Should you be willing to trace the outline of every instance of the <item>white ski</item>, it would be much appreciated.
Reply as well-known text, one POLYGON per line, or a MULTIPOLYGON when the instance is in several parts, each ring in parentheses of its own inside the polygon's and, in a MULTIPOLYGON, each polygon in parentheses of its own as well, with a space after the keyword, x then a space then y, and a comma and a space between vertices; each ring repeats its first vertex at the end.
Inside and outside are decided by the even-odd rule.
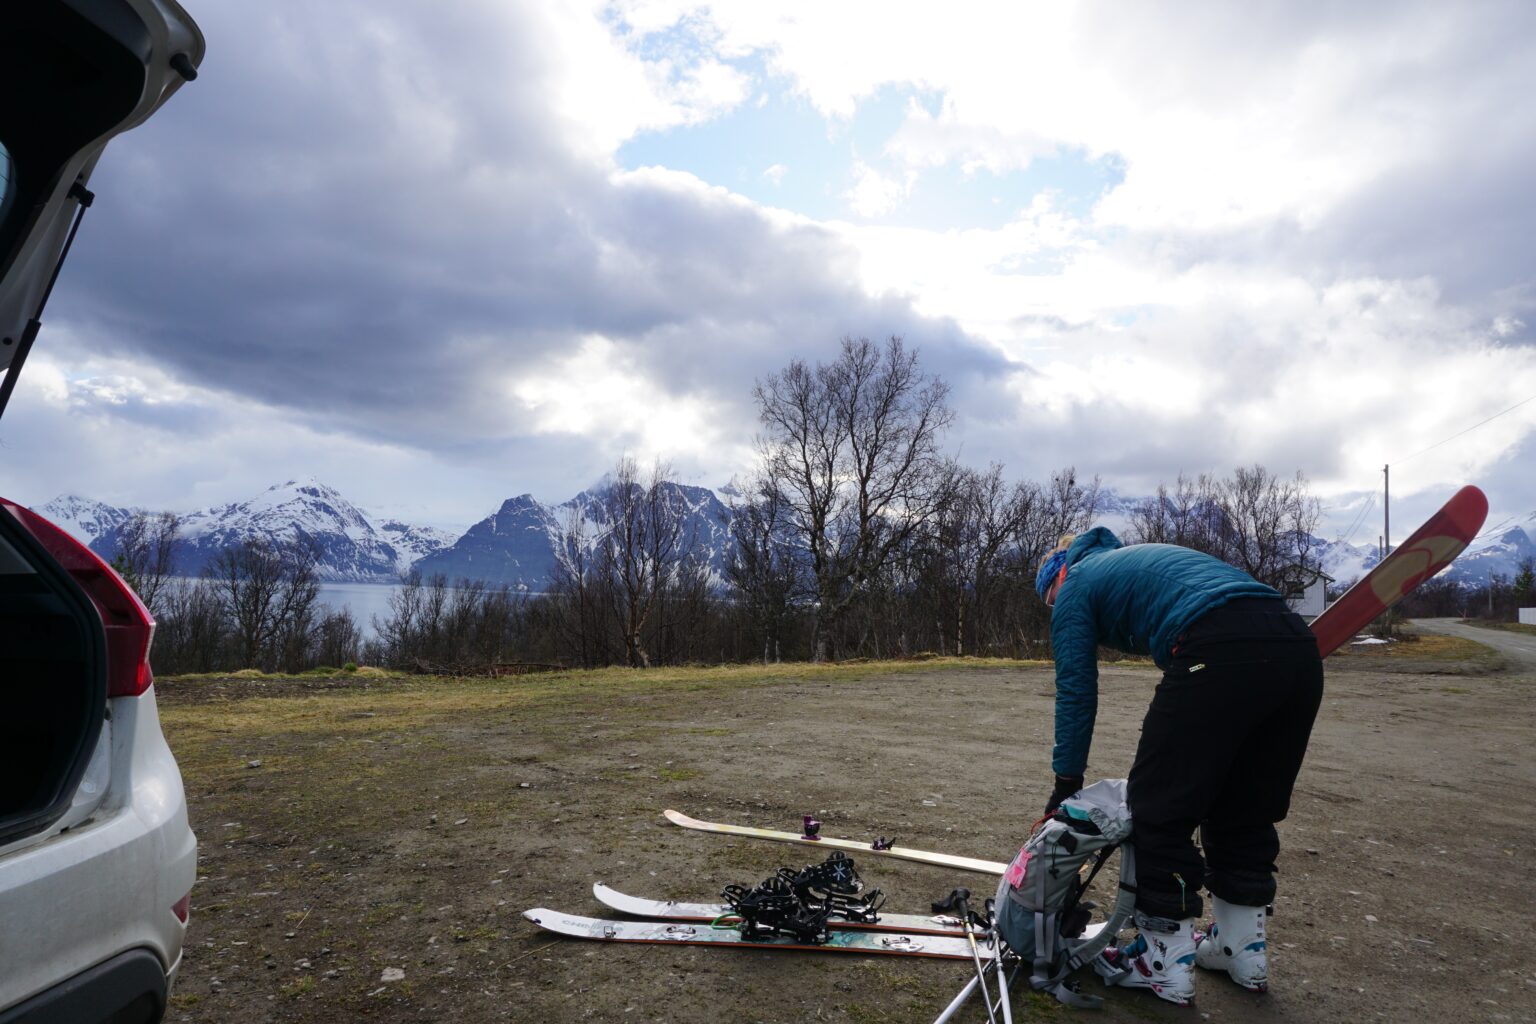
MULTIPOLYGON (((733 914, 730 907, 721 903, 710 904, 651 900, 624 894, 600 882, 593 885, 593 894, 598 900, 611 908, 636 917, 658 920, 697 923, 710 923, 733 914)), ((964 937, 964 930, 958 917, 946 915, 912 915, 880 913, 876 922, 864 923, 832 917, 826 922, 833 930, 883 931, 964 937)))
MULTIPOLYGON (((747 940, 735 929, 680 922, 607 920, 568 914, 544 908, 533 908, 522 915, 544 930, 571 937, 596 941, 725 947, 751 949, 852 953, 933 958, 971 961, 973 957, 971 946, 965 937, 833 930, 825 943, 809 944, 787 936, 747 940)), ((984 962, 996 956, 995 948, 982 945, 977 952, 984 962)))
POLYGON ((1007 868, 1006 863, 899 847, 879 848, 873 844, 828 837, 809 838, 789 832, 697 820, 675 810, 667 809, 663 814, 673 823, 688 829, 713 833, 856 852, 866 856, 881 856, 1001 877, 1007 868))

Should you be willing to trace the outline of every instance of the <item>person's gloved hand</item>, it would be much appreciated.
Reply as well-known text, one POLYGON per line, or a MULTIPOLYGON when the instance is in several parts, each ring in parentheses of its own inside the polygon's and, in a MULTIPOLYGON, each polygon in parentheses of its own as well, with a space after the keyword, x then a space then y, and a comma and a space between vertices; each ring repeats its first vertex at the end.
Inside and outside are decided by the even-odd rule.
POLYGON ((1063 800, 1071 796, 1083 787, 1084 779, 1083 775, 1069 776, 1056 775, 1054 786, 1051 796, 1045 808, 1045 816, 1048 817, 1054 813, 1063 800))

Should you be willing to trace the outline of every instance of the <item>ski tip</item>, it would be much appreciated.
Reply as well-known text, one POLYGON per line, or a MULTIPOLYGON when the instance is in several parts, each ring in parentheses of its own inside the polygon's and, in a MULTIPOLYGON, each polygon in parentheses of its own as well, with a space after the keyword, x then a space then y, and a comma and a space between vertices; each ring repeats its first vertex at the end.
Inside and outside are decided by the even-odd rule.
POLYGON ((1475 485, 1466 485, 1458 493, 1456 498, 1465 501, 1470 509, 1476 510, 1480 509, 1480 518, 1486 518, 1488 507, 1488 500, 1485 493, 1475 485))
POLYGON ((544 908, 533 908, 523 912, 522 916, 526 919, 535 924, 542 925, 542 919, 549 916, 552 912, 544 908))
POLYGON ((682 825, 686 825, 696 820, 679 811, 672 809, 667 809, 662 812, 666 818, 675 824, 682 825))

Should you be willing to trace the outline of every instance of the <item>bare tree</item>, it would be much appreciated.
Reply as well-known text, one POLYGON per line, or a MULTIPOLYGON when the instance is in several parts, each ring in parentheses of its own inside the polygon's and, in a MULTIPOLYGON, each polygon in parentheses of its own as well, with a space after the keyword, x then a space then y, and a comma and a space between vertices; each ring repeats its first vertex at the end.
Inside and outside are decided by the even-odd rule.
POLYGON ((251 538, 222 550, 210 563, 206 574, 218 591, 231 632, 235 655, 240 666, 271 668, 283 659, 283 652, 306 647, 318 596, 317 551, 305 538, 283 546, 264 539, 251 538))
POLYGON ((111 564, 156 617, 162 612, 162 594, 174 571, 174 551, 181 523, 175 513, 167 512, 154 515, 138 511, 116 530, 117 553, 111 564))
POLYGON ((1165 543, 1205 550, 1212 545, 1205 538, 1214 531, 1220 516, 1212 479, 1204 474, 1194 479, 1180 473, 1171 492, 1166 484, 1159 484, 1155 496, 1139 504, 1131 513, 1129 539, 1141 543, 1165 543))
POLYGON ((155 638, 151 653, 152 664, 156 674, 207 673, 220 668, 229 631, 219 591, 210 579, 173 579, 158 594, 163 610, 156 611, 157 623, 155 638))
POLYGON ((652 661, 645 645, 645 629, 666 588, 673 583, 684 558, 682 497, 668 480, 666 467, 658 461, 643 481, 634 459, 621 458, 601 496, 605 532, 598 547, 601 576, 607 585, 608 604, 624 645, 626 663, 632 667, 648 668, 652 661))
POLYGON ((357 662, 363 639, 358 623, 349 611, 344 608, 328 611, 321 617, 315 630, 313 656, 319 664, 335 667, 340 667, 357 662))
POLYGON ((783 635, 793 607, 805 595, 804 558, 789 525, 789 510, 783 495, 768 477, 755 482, 752 495, 745 500, 732 503, 733 515, 730 526, 732 541, 725 568, 726 579, 735 590, 762 639, 764 663, 780 660, 783 635))
POLYGON ((1291 479, 1280 478, 1259 465, 1238 468, 1222 488, 1222 507, 1231 537, 1229 560, 1257 580, 1287 593, 1296 578, 1320 567, 1316 551, 1318 543, 1314 535, 1320 515, 1320 503, 1308 494, 1305 477, 1298 471, 1291 479))
POLYGON ((391 666, 399 666, 413 653, 412 646, 417 632, 423 598, 423 581, 419 569, 412 568, 400 578, 400 584, 391 594, 388 601, 388 614, 382 618, 376 614, 372 617, 372 624, 382 650, 380 661, 391 666))
POLYGON ((756 384, 754 392, 764 433, 759 440, 762 473, 782 496, 789 520, 807 553, 814 582, 816 606, 815 658, 824 661, 830 654, 834 629, 858 596, 879 577, 892 555, 928 524, 942 502, 946 464, 938 450, 939 438, 952 419, 945 383, 918 370, 918 354, 893 336, 883 347, 864 339, 844 338, 836 360, 812 368, 799 360, 756 384))
POLYGON ((957 657, 967 654, 967 634, 979 635, 982 616, 986 613, 1003 574, 1007 549, 1039 507, 1039 490, 1023 483, 1009 487, 1003 480, 1002 465, 993 463, 985 473, 956 465, 949 475, 952 483, 932 525, 931 537, 925 546, 927 566, 923 576, 942 606, 940 611, 957 657))
POLYGON ((604 646, 600 633, 598 588, 593 553, 597 532, 587 515, 585 504, 578 502, 570 508, 556 538, 555 559, 550 572, 550 600, 553 604, 552 621, 558 634, 559 644, 572 652, 583 667, 589 667, 607 659, 600 654, 604 646))
POLYGON ((1289 479, 1279 477, 1260 465, 1238 468, 1230 478, 1216 478, 1204 473, 1193 479, 1180 474, 1171 493, 1166 486, 1133 513, 1130 537, 1134 542, 1171 543, 1203 551, 1238 567, 1259 581, 1287 592, 1320 567, 1319 544, 1314 534, 1320 517, 1320 503, 1308 493, 1306 478, 1300 473, 1289 479))

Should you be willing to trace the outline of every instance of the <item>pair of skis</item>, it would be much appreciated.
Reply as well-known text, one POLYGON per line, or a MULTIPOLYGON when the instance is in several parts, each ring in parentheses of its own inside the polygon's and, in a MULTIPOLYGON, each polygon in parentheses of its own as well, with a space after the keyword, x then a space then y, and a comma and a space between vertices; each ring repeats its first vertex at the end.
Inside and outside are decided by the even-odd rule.
MULTIPOLYGON (((824 943, 807 943, 785 935, 746 939, 734 925, 730 910, 726 905, 652 900, 625 894, 598 882, 593 888, 593 895, 606 906, 640 920, 598 919, 535 907, 523 916, 548 932, 597 941, 746 948, 791 951, 837 952, 972 960, 971 946, 960 919, 941 915, 931 916, 884 914, 875 923, 829 920, 830 936, 824 943)), ((983 944, 980 956, 990 960, 996 952, 983 944)))
MULTIPOLYGON (((731 912, 725 905, 652 900, 630 896, 598 882, 593 888, 594 896, 608 907, 642 920, 608 920, 569 914, 540 907, 528 911, 523 915, 542 929, 568 936, 603 941, 747 947, 768 949, 854 952, 971 960, 972 955, 965 925, 957 918, 941 915, 933 916, 882 914, 874 924, 831 920, 832 938, 824 944, 803 943, 781 936, 770 939, 746 939, 726 922, 731 912)), ((883 844, 878 840, 868 843, 830 837, 811 838, 787 832, 699 820, 670 809, 664 812, 670 822, 691 830, 854 852, 864 856, 881 856, 999 877, 1007 869, 1004 863, 883 844)), ((984 957, 994 956, 996 951, 986 947, 984 957)))
MULTIPOLYGON (((973 929, 968 938, 966 925, 956 916, 880 914, 874 923, 830 919, 830 939, 816 945, 785 936, 746 939, 732 924, 731 909, 724 904, 660 901, 631 896, 598 882, 593 888, 594 897, 610 908, 640 920, 610 920, 570 914, 540 907, 528 911, 523 915, 544 930, 573 937, 600 941, 855 953, 974 960, 971 938, 978 940, 981 959, 990 960, 997 955, 986 934, 973 929)), ((801 843, 1001 876, 1006 864, 906 848, 827 837, 810 839, 791 833, 697 820, 670 809, 664 813, 671 822, 693 830, 781 842, 801 843)))

